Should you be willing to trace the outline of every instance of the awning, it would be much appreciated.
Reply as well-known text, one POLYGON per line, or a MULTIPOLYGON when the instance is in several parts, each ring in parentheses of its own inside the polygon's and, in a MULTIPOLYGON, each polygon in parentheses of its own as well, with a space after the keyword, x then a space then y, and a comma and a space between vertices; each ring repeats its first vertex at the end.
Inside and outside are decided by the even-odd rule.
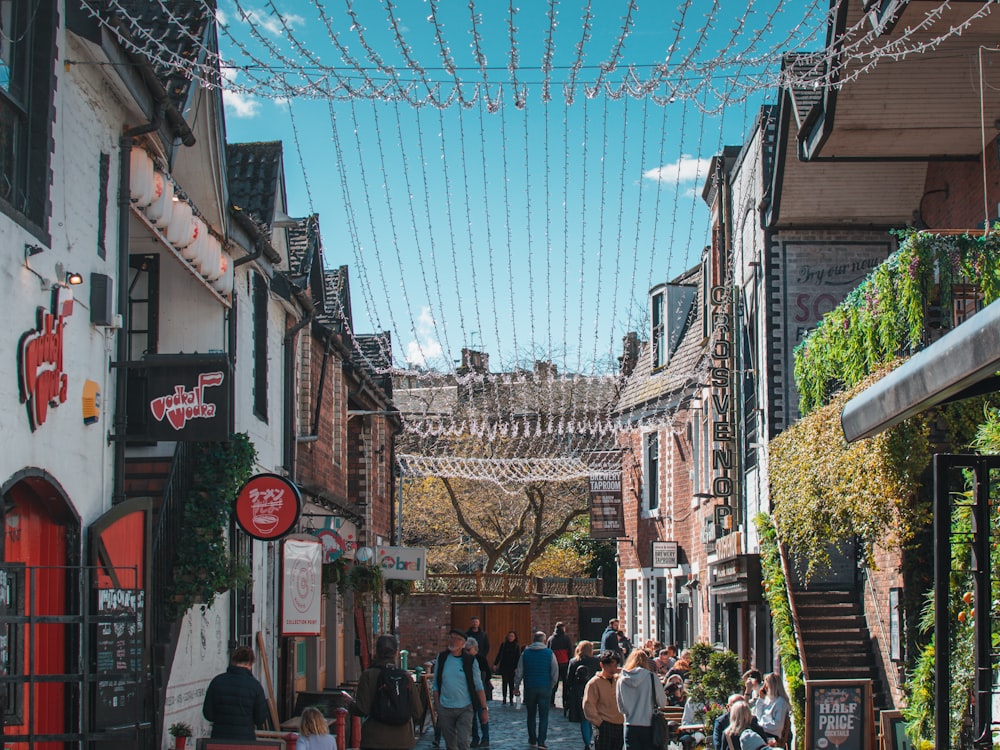
POLYGON ((1000 382, 995 375, 1000 368, 1000 300, 994 302, 917 354, 884 378, 849 401, 841 414, 842 429, 848 442, 872 436, 912 416, 939 404, 999 390, 1000 382))

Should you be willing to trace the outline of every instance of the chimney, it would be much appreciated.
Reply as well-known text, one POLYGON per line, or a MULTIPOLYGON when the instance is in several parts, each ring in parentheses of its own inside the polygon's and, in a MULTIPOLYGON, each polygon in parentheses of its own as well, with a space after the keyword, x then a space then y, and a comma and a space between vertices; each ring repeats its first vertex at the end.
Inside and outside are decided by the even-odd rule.
POLYGON ((485 353, 466 348, 462 348, 461 372, 476 372, 482 374, 488 374, 489 370, 489 355, 485 353))
POLYGON ((639 341, 637 332, 628 332, 623 338, 623 354, 619 359, 621 375, 628 377, 634 370, 638 360, 639 350, 639 341))

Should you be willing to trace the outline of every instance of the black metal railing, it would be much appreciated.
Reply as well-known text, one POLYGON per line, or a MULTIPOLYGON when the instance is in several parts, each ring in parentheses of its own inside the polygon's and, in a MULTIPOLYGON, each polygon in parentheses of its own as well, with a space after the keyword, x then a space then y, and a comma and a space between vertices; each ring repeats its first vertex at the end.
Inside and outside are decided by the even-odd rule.
POLYGON ((168 641, 171 624, 168 618, 166 605, 173 574, 184 511, 185 501, 191 486, 193 456, 190 442, 177 442, 173 462, 166 483, 161 504, 155 520, 151 573, 151 585, 152 639, 155 644, 168 641))

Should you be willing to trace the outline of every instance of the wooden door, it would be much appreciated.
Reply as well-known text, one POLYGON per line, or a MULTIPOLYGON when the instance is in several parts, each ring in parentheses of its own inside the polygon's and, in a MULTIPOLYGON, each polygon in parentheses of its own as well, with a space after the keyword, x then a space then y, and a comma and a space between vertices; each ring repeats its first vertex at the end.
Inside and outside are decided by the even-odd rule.
POLYGON ((480 618, 482 628, 488 634, 490 642, 490 652, 486 657, 492 661, 507 633, 512 630, 517 634, 520 645, 525 646, 531 642, 532 628, 530 606, 530 602, 470 602, 470 603, 452 603, 452 627, 465 631, 469 629, 471 617, 475 616, 480 618))

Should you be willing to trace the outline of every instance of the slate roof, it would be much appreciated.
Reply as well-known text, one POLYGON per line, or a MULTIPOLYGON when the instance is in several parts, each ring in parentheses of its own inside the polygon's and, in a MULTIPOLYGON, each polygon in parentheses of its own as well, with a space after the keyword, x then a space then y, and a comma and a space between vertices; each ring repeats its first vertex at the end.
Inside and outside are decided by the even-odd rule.
POLYGON ((317 311, 316 319, 331 330, 338 333, 344 333, 352 329, 353 324, 350 303, 348 268, 345 264, 335 269, 326 269, 323 275, 325 291, 325 307, 323 311, 317 311))
POLYGON ((253 218, 258 224, 268 227, 272 226, 276 195, 282 174, 282 143, 278 141, 231 144, 226 145, 229 191, 232 204, 253 218))
POLYGON ((800 127, 812 108, 822 101, 825 89, 823 85, 812 86, 810 80, 822 81, 826 75, 827 62, 819 60, 818 56, 802 53, 791 53, 783 56, 782 63, 782 72, 791 77, 793 82, 788 88, 793 102, 797 123, 800 127))
POLYGON ((666 367, 653 373, 650 343, 646 340, 640 343, 638 360, 634 369, 623 385, 615 411, 621 418, 640 418, 676 408, 677 404, 697 387, 705 385, 697 375, 707 354, 707 340, 702 337, 702 326, 704 302, 701 297, 701 267, 700 265, 675 278, 671 283, 693 285, 698 289, 686 328, 666 367))
MULTIPOLYGON (((180 57, 199 63, 205 63, 208 51, 217 52, 217 38, 215 33, 213 12, 209 5, 201 0, 172 0, 168 3, 161 3, 149 0, 120 0, 120 4, 128 18, 121 19, 127 23, 131 17, 136 22, 128 29, 140 47, 146 34, 180 57)), ((156 59, 151 59, 154 70, 178 111, 184 116, 191 92, 192 80, 172 66, 166 65, 156 59)))

